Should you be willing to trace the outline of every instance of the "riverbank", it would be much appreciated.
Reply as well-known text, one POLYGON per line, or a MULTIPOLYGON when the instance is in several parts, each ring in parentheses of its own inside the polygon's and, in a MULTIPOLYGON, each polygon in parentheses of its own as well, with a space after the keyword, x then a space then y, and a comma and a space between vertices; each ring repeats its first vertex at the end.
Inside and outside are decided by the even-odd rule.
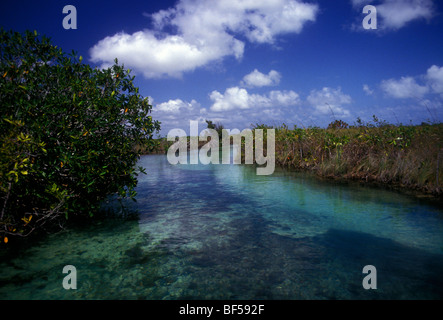
MULTIPOLYGON (((369 123, 364 123, 358 119, 356 126, 350 126, 339 120, 332 123, 326 128, 311 127, 307 128, 289 127, 284 124, 277 126, 256 125, 252 129, 275 129, 275 159, 276 165, 289 170, 312 172, 320 178, 347 181, 357 181, 368 184, 383 186, 416 194, 420 196, 439 199, 443 199, 443 124, 399 125, 389 124, 374 117, 373 121, 369 123)), ((155 146, 149 150, 143 150, 143 154, 165 154, 173 142, 168 142, 166 138, 155 139, 155 146)), ((207 142, 198 142, 200 147, 207 142)))
POLYGON ((443 157, 443 124, 424 124, 416 126, 393 125, 382 122, 375 118, 374 122, 351 127, 340 121, 333 122, 327 129, 315 128, 296 128, 290 129, 285 125, 276 128, 276 163, 290 169, 311 171, 323 178, 342 180, 351 180, 374 184, 384 185, 397 189, 407 190, 438 198, 443 195, 443 175, 442 171, 443 157))

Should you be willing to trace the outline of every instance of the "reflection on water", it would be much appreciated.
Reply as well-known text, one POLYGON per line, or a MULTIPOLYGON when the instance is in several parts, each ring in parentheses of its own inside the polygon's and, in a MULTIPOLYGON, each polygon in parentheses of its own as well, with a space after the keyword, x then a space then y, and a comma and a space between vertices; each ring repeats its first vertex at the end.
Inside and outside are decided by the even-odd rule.
POLYGON ((305 175, 278 170, 271 176, 257 176, 254 167, 235 165, 170 165, 164 156, 143 156, 139 164, 147 168, 148 174, 139 178, 137 209, 139 213, 139 219, 127 221, 113 220, 99 222, 50 236, 16 255, 3 258, 0 264, 0 294, 3 299, 439 299, 443 298, 443 283, 440 273, 443 268, 443 212, 438 208, 398 193, 366 187, 323 182, 305 175), (77 290, 63 290, 63 265, 76 265, 78 276, 77 290), (365 290, 362 286, 364 265, 374 265, 377 269, 377 290, 365 290))

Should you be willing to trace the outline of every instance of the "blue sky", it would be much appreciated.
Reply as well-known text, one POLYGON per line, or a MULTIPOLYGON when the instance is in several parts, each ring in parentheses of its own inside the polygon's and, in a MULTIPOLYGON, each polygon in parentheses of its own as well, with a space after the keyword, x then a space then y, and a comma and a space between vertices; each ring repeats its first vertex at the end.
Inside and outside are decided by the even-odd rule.
POLYGON ((245 129, 256 123, 275 125, 283 123, 300 126, 325 126, 336 118, 353 124, 358 117, 369 122, 374 115, 389 122, 406 124, 443 120, 443 5, 441 1, 424 0, 245 0, 111 1, 62 1, 58 0, 34 1, 3 1, 0 5, 0 26, 18 31, 35 30, 50 37, 53 43, 63 48, 67 52, 74 50, 84 57, 84 62, 100 67, 107 67, 116 57, 136 75, 136 83, 142 95, 149 97, 154 107, 152 116, 162 122, 162 134, 166 135, 171 128, 179 128, 189 132, 189 120, 201 121, 201 129, 205 128, 205 119, 222 122, 226 128, 245 129), (64 5, 74 5, 77 11, 77 29, 65 30, 61 22, 68 15, 62 13, 64 5), (362 22, 367 15, 362 12, 365 5, 372 5, 377 11, 377 29, 364 30, 362 22))

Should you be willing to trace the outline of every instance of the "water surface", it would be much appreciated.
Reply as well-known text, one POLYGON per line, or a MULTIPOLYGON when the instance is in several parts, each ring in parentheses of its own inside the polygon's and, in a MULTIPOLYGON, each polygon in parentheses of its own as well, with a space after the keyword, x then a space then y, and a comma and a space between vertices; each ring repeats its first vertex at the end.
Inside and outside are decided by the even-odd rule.
POLYGON ((143 156, 138 164, 147 168, 148 174, 139 177, 138 200, 130 209, 138 211, 138 219, 126 220, 111 219, 86 225, 49 236, 17 254, 3 258, 0 264, 0 296, 4 299, 439 299, 443 298, 443 211, 429 203, 396 192, 351 184, 325 182, 308 175, 277 170, 272 176, 257 176, 254 167, 239 165, 170 165, 165 156, 143 156), (62 286, 64 265, 74 265, 77 269, 77 290, 65 290, 62 286), (364 265, 374 265, 377 271, 377 290, 365 290, 362 285, 364 265))

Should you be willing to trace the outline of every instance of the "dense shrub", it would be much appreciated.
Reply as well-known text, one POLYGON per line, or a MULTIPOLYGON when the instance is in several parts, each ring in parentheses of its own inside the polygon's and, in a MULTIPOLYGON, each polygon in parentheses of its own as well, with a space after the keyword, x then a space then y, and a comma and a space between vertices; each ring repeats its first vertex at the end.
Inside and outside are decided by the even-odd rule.
POLYGON ((134 198, 138 171, 135 165, 140 156, 134 145, 150 145, 153 133, 159 130, 159 122, 153 120, 149 114, 152 108, 147 99, 142 98, 129 71, 115 61, 115 65, 107 69, 93 69, 73 53, 68 55, 59 48, 51 44, 49 39, 28 31, 24 34, 0 30, 0 206, 0 239, 6 242, 11 235, 25 236, 35 230, 74 215, 93 215, 102 200, 112 194, 134 198))

